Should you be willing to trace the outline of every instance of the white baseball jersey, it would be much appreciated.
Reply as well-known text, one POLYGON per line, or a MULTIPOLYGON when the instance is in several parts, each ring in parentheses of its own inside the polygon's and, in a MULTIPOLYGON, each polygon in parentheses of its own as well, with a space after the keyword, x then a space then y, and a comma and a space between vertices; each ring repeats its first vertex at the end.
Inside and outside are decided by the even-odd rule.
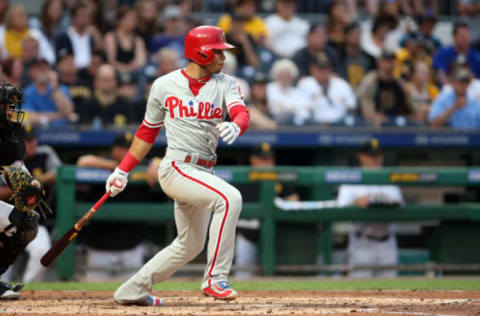
MULTIPOLYGON (((356 222, 354 225, 354 230, 350 232, 349 237, 348 252, 349 264, 353 266, 370 265, 392 265, 398 262, 398 257, 397 242, 394 233, 394 225, 386 222, 356 222), (363 237, 369 236, 383 237, 388 234, 390 238, 380 242, 363 237)), ((339 207, 352 206, 357 198, 368 196, 370 202, 383 201, 397 202, 403 205, 404 201, 401 190, 398 186, 392 185, 340 185, 337 201, 339 207)), ((350 273, 350 277, 368 278, 376 276, 379 277, 392 278, 396 276, 396 270, 383 270, 375 272, 367 269, 368 270, 355 270, 350 273)))
MULTIPOLYGON (((371 203, 378 201, 382 201, 397 202, 403 205, 404 201, 401 190, 398 186, 392 185, 340 185, 337 200, 338 207, 342 207, 354 205, 355 200, 364 196, 368 196, 371 203)), ((384 222, 358 222, 354 224, 356 232, 360 232, 375 236, 382 236, 393 233, 394 228, 391 224, 384 222)))
POLYGON ((195 96, 189 87, 189 80, 180 69, 156 79, 152 86, 147 105, 145 118, 143 122, 147 127, 156 128, 165 126, 168 148, 181 151, 195 153, 206 156, 215 156, 215 151, 218 144, 218 133, 215 128, 216 124, 223 122, 228 111, 233 107, 238 105, 245 106, 239 86, 235 79, 225 74, 213 74, 195 96))

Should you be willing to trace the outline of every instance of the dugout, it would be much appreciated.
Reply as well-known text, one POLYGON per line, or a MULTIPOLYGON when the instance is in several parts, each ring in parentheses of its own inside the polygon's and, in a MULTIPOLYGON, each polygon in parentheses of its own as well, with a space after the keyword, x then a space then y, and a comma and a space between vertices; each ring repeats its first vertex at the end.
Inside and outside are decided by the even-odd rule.
MULTIPOLYGON (((275 181, 280 180, 289 181, 312 189, 311 196, 319 196, 341 183, 389 184, 395 183, 405 187, 470 186, 475 187, 480 185, 480 169, 472 168, 386 168, 379 170, 362 170, 353 168, 319 167, 280 167, 262 171, 249 169, 248 167, 218 167, 217 175, 235 184, 243 184, 251 182, 253 172, 260 191, 258 202, 246 202, 241 216, 245 218, 257 218, 261 220, 260 237, 261 248, 260 257, 263 274, 303 272, 317 272, 321 270, 330 273, 346 268, 335 266, 333 259, 333 249, 331 223, 342 221, 395 221, 408 222, 429 220, 463 222, 474 222, 480 220, 480 211, 479 204, 473 203, 437 204, 411 204, 394 210, 387 208, 372 209, 367 211, 354 207, 338 209, 329 208, 319 211, 297 212, 287 212, 277 209, 273 204, 275 181), (304 228, 301 234, 296 230, 281 230, 284 224, 304 224, 322 223, 323 229, 310 232, 304 228), (318 252, 319 248, 324 257, 323 265, 310 264, 318 252)), ((59 187, 57 224, 58 234, 63 233, 92 205, 75 201, 75 182, 92 182, 103 183, 108 175, 109 171, 104 171, 63 167, 58 174, 59 187)), ((106 203, 92 220, 137 221, 152 223, 162 223, 173 219, 172 204, 168 203, 106 203)), ((69 247, 57 263, 58 275, 63 279, 70 278, 74 272, 74 254, 73 247, 69 247)), ((441 242, 431 246, 439 261, 433 263, 440 264, 446 262, 441 258, 448 258, 446 250, 454 246, 459 249, 458 244, 445 244, 445 239, 441 242)), ((462 243, 462 252, 453 255, 460 257, 465 253, 478 255, 474 244, 462 243)), ((131 184, 142 181, 141 168, 131 174, 131 184)), ((466 231, 464 227, 458 225, 447 232, 445 236, 455 235, 466 231)), ((427 268, 434 271, 445 269, 440 267, 422 265, 415 268, 422 271, 427 268)), ((476 240, 475 226, 471 225, 469 239, 476 240)), ((479 259, 475 256, 474 261, 479 259)))

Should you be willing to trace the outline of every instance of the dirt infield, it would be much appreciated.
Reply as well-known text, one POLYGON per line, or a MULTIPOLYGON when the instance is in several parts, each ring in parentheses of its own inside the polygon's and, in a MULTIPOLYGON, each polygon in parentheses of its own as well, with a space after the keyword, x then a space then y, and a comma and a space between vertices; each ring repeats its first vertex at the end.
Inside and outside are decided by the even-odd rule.
POLYGON ((189 291, 159 292, 153 293, 166 299, 166 305, 161 307, 151 307, 121 306, 114 303, 111 292, 57 291, 24 291, 20 300, 16 301, 0 301, 0 315, 100 315, 104 316, 117 315, 272 315, 409 315, 480 315, 480 292, 454 291, 435 291, 431 292, 417 291, 282 291, 250 291, 240 293, 240 298, 233 302, 218 301, 203 296, 198 292, 189 291))

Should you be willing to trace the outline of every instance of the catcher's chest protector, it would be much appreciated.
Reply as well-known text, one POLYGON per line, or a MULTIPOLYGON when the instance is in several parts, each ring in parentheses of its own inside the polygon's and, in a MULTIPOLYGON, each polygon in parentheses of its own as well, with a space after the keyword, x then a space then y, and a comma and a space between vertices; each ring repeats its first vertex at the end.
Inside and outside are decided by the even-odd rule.
POLYGON ((6 126, 0 126, 0 166, 10 165, 14 162, 19 160, 23 160, 26 151, 23 134, 22 128, 20 124, 13 124, 6 126))

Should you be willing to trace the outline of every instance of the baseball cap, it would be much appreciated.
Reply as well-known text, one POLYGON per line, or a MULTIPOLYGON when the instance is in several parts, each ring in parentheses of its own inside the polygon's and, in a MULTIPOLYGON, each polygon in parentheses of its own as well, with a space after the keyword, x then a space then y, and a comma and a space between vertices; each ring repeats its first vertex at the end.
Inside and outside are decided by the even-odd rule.
POLYGON ((270 143, 266 142, 264 142, 259 145, 260 146, 253 147, 251 151, 251 155, 258 156, 262 158, 270 158, 274 157, 274 152, 270 143))
POLYGON ((471 78, 471 74, 469 70, 467 68, 463 67, 458 67, 454 69, 453 74, 453 78, 455 81, 464 82, 469 82, 471 78))
POLYGON ((130 147, 133 137, 132 133, 128 132, 124 133, 123 133, 116 136, 113 143, 113 146, 124 147, 130 147))
POLYGON ((331 63, 329 58, 327 54, 323 52, 321 52, 317 54, 316 58, 313 59, 312 65, 324 68, 331 67, 331 63))
POLYGON ((379 145, 379 140, 376 138, 371 138, 360 145, 358 152, 361 153, 374 156, 383 154, 382 153, 382 152, 379 145))
POLYGON ((268 83, 268 79, 266 75, 262 72, 256 72, 253 78, 253 83, 257 83, 264 84, 268 83))

